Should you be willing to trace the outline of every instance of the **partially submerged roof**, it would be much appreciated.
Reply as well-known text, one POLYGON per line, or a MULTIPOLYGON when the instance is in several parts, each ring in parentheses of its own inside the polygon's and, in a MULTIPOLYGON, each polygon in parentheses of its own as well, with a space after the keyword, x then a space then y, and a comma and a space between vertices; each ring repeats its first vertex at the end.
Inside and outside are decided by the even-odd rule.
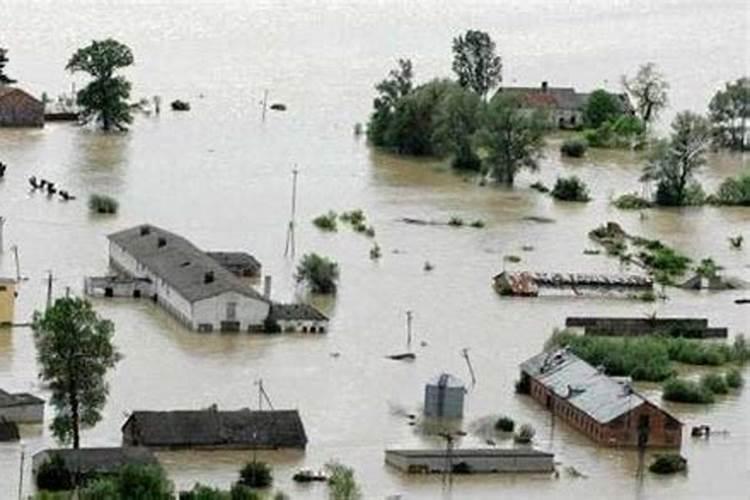
POLYGON ((17 406, 40 404, 45 404, 44 400, 28 393, 16 393, 12 394, 0 389, 0 408, 5 408, 17 406))
MULTIPOLYGON (((547 86, 543 83, 542 85, 535 87, 502 87, 498 89, 498 93, 505 93, 519 96, 524 103, 533 106, 548 107, 571 110, 583 110, 592 94, 577 92, 573 87, 555 87, 547 86)), ((611 95, 617 98, 623 112, 632 112, 632 108, 628 95, 620 93, 607 92, 611 95)))
POLYGON ((565 348, 553 351, 540 353, 521 364, 521 370, 577 408, 601 423, 607 423, 643 404, 655 405, 633 390, 629 382, 614 379, 581 359, 565 348))
POLYGON ((310 305, 302 303, 294 304, 283 304, 275 303, 271 305, 270 318, 276 321, 306 320, 311 321, 327 321, 329 318, 317 309, 310 305))
MULTIPOLYGON (((483 457, 487 458, 494 457, 553 457, 554 455, 550 453, 532 449, 520 448, 511 449, 495 448, 483 448, 467 449, 455 448, 450 450, 451 457, 454 459, 464 458, 483 457)), ((436 458, 446 457, 448 452, 443 448, 438 449, 387 449, 385 453, 414 458, 436 458)))
POLYGON ((113 473, 126 465, 156 465, 157 461, 154 455, 149 449, 141 447, 102 447, 104 448, 56 449, 46 449, 35 454, 33 460, 35 468, 54 457, 60 457, 69 471, 76 471, 85 475, 93 472, 100 473, 113 473))
POLYGON ((215 260, 226 269, 236 274, 236 271, 249 272, 253 274, 258 274, 262 267, 260 262, 252 255, 246 252, 234 251, 210 251, 205 253, 215 260))
POLYGON ((122 427, 124 438, 138 445, 157 447, 205 447, 218 446, 257 448, 305 448, 307 441, 305 430, 297 410, 252 411, 248 409, 221 411, 214 407, 202 410, 170 411, 134 411, 122 427))
POLYGON ((152 225, 144 224, 111 234, 107 238, 119 246, 152 272, 166 282, 188 301, 194 302, 228 292, 234 292, 257 300, 268 302, 263 296, 231 273, 188 240, 178 235, 152 225), (211 276, 210 281, 206 279, 207 275, 211 276))
POLYGON ((4 85, 0 85, 0 100, 15 93, 20 93, 25 97, 33 100, 37 103, 41 105, 41 101, 35 97, 24 90, 17 87, 10 86, 4 85))

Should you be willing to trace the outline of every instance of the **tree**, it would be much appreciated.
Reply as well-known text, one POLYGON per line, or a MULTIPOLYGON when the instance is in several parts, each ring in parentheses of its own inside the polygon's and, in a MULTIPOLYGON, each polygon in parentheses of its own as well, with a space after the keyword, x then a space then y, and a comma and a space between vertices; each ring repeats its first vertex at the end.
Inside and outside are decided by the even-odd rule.
POLYGON ((432 137, 433 149, 444 154, 449 154, 453 155, 452 164, 454 168, 465 170, 480 170, 481 163, 472 146, 471 138, 479 126, 480 112, 482 108, 482 100, 473 92, 459 87, 447 89, 439 102, 433 118, 434 129, 432 137))
POLYGON ((39 376, 49 387, 52 392, 50 402, 57 412, 50 427, 54 436, 62 442, 72 442, 74 449, 80 448, 80 426, 94 426, 101 418, 101 410, 104 406, 109 389, 104 377, 107 370, 112 368, 122 358, 112 343, 114 327, 112 322, 99 317, 88 301, 78 298, 59 298, 45 313, 35 312, 32 325, 37 352, 37 359, 41 370, 39 376))
POLYGON ((614 122, 623 112, 623 108, 622 104, 617 96, 602 89, 596 89, 589 97, 584 108, 583 115, 584 123, 586 127, 596 129, 606 122, 614 122))
POLYGON ((12 84, 16 82, 16 80, 9 78, 4 72, 4 68, 9 60, 7 56, 7 49, 0 47, 0 86, 4 85, 8 85, 12 84))
POLYGON ((658 182, 657 189, 656 202, 661 205, 679 206, 695 202, 691 198, 691 192, 696 195, 700 188, 698 184, 693 182, 694 175, 706 162, 705 154, 710 144, 711 138, 711 124, 705 117, 691 112, 686 111, 678 114, 671 125, 672 131, 669 141, 659 141, 656 145, 642 176, 642 180, 658 182))
POLYGON ((397 104, 400 100, 411 92, 413 75, 412 64, 409 59, 399 59, 397 68, 391 70, 386 78, 375 86, 378 93, 373 102, 374 111, 370 118, 367 132, 369 140, 377 146, 385 146, 385 136, 397 104))
POLYGON ((622 78, 622 84, 626 91, 635 102, 636 106, 636 112, 647 127, 657 117, 659 113, 666 105, 668 101, 667 92, 669 85, 654 63, 649 62, 640 67, 635 77, 631 79, 624 75, 622 78))
POLYGON ((329 498, 332 500, 358 500, 362 498, 360 489, 354 477, 354 469, 334 461, 326 464, 325 466, 329 473, 329 478, 328 482, 329 488, 329 498))
POLYGON ((306 282, 310 287, 314 293, 329 294, 335 293, 337 288, 336 281, 338 280, 339 272, 337 263, 327 258, 314 253, 303 256, 296 270, 296 278, 297 282, 306 282))
POLYGON ((101 500, 128 499, 151 500, 172 500, 174 496, 172 483, 167 479, 164 469, 157 465, 149 466, 128 464, 121 467, 114 476, 100 478, 88 484, 81 490, 80 495, 81 500, 101 500))
POLYGON ((238 482, 240 484, 252 488, 266 488, 271 486, 273 479, 271 469, 267 463, 253 460, 252 462, 248 462, 240 471, 240 478, 238 482))
POLYGON ((94 120, 100 123, 103 130, 108 131, 114 127, 120 130, 126 130, 125 125, 132 122, 132 117, 127 100, 130 95, 131 84, 124 77, 113 75, 117 69, 128 67, 133 64, 134 60, 131 49, 125 45, 113 39, 107 39, 102 41, 94 41, 88 46, 77 50, 67 64, 66 69, 72 72, 82 71, 92 76, 94 80, 77 93, 77 102, 83 109, 81 115, 85 123, 94 120))
POLYGON ((453 43, 454 58, 452 67, 458 78, 460 84, 473 90, 484 99, 489 91, 501 82, 502 63, 501 57, 495 54, 495 43, 486 32, 475 30, 468 30, 465 35, 454 38, 453 43))
POLYGON ((737 150, 745 150, 750 148, 747 135, 746 122, 750 115, 750 78, 744 76, 733 82, 728 82, 724 89, 716 92, 709 105, 709 116, 714 126, 715 134, 715 144, 720 147, 725 147, 737 150))
POLYGON ((516 97, 504 95, 496 95, 491 101, 484 114, 482 126, 475 136, 475 141, 483 156, 483 161, 490 175, 500 182, 512 185, 516 175, 523 167, 534 171, 538 169, 538 161, 541 157, 544 140, 543 136, 546 125, 546 121, 541 111, 530 112, 523 107, 516 97))

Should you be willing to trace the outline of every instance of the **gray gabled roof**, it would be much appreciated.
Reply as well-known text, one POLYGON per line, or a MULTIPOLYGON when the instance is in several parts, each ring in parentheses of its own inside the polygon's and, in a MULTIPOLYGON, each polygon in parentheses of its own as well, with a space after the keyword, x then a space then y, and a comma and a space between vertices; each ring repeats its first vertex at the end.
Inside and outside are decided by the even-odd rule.
POLYGON ((577 408, 601 423, 607 423, 644 404, 656 406, 631 388, 630 384, 616 380, 590 365, 565 348, 553 351, 540 353, 521 364, 521 370, 577 408))
POLYGON ((249 271, 256 274, 260 272, 262 266, 260 262, 252 255, 246 252, 234 251, 210 251, 205 253, 215 260, 226 269, 231 272, 236 274, 237 271, 249 271))
POLYGON ((310 305, 302 303, 292 304, 287 304, 273 303, 271 307, 269 318, 276 321, 283 320, 302 320, 323 321, 327 321, 329 318, 317 309, 310 305))
POLYGON ((219 447, 223 446, 239 448, 305 448, 307 441, 305 430, 297 410, 252 411, 248 409, 221 411, 215 408, 200 410, 174 411, 134 411, 122 427, 124 440, 133 444, 152 447, 219 447))
POLYGON ((119 246, 152 272, 166 282, 188 301, 194 302, 228 292, 234 292, 264 302, 268 302, 262 295, 244 283, 188 240, 178 235, 152 225, 144 224, 111 234, 107 238, 119 246), (205 276, 209 273, 213 273, 213 281, 206 283, 205 276), (164 246, 159 246, 160 239, 164 242, 164 246))
POLYGON ((4 408, 34 404, 45 404, 44 400, 28 393, 14 393, 12 394, 0 389, 0 408, 4 408))

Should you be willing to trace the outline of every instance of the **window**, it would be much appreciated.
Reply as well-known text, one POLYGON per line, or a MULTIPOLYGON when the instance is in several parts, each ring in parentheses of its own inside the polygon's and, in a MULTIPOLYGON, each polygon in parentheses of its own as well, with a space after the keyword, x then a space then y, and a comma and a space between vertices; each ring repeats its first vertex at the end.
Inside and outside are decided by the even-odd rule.
POLYGON ((226 305, 226 319, 230 321, 235 321, 236 319, 236 315, 237 303, 235 302, 228 302, 226 305))

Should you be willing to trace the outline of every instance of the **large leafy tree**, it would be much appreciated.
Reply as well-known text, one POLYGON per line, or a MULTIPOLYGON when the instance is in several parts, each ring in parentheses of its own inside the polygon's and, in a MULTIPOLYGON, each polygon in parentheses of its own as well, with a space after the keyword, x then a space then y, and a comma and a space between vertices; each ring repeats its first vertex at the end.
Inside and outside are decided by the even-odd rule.
POLYGON ((453 43, 454 58, 452 67, 458 78, 460 84, 473 90, 484 99, 490 90, 499 84, 501 80, 502 66, 501 57, 495 54, 495 43, 486 32, 475 30, 468 30, 464 35, 454 38, 453 43))
POLYGON ((0 85, 7 85, 12 84, 16 82, 16 80, 10 78, 4 73, 4 69, 9 60, 7 56, 7 49, 0 47, 0 85))
POLYGON ((505 95, 496 95, 490 102, 484 114, 482 126, 475 136, 476 144, 481 151, 488 173, 499 182, 512 185, 516 175, 523 167, 534 171, 538 169, 538 162, 542 155, 546 122, 544 115, 541 111, 529 112, 515 96, 505 95))
POLYGON ((643 122, 647 126, 655 120, 662 109, 667 105, 668 101, 667 91, 670 86, 654 63, 650 62, 639 67, 637 74, 631 78, 624 76, 622 78, 622 84, 626 91, 635 102, 636 112, 643 122))
POLYGON ((103 130, 108 131, 114 128, 121 130, 126 130, 126 124, 132 123, 132 117, 127 100, 130 95, 131 84, 124 77, 115 75, 116 70, 127 67, 133 64, 134 60, 131 48, 113 39, 107 39, 100 41, 94 41, 88 46, 77 50, 70 59, 66 67, 69 71, 74 72, 82 71, 89 74, 93 79, 87 86, 79 91, 77 97, 78 104, 82 107, 82 117, 85 122, 95 120, 100 123, 103 130))
POLYGON ((735 81, 727 83, 725 88, 716 92, 709 105, 709 116, 714 126, 716 144, 721 147, 727 147, 731 149, 742 150, 750 149, 750 145, 748 141, 746 123, 750 115, 750 78, 742 77, 735 81))
POLYGON ((701 188, 694 182, 694 175, 706 162, 705 155, 711 142, 712 134, 711 125, 708 119, 693 112, 686 111, 678 114, 673 121, 671 125, 672 130, 669 141, 661 141, 657 143, 652 154, 644 170, 642 180, 657 182, 656 202, 661 205, 676 206, 686 205, 696 200, 691 200, 691 191, 695 196, 701 188))
POLYGON ((304 255, 297 267, 295 278, 299 282, 305 282, 314 293, 328 294, 332 294, 336 292, 339 273, 338 264, 332 260, 314 253, 304 255))
POLYGON ((596 89, 589 97, 585 105, 583 113, 584 124, 589 128, 597 128, 606 122, 614 122, 623 112, 623 107, 619 97, 602 89, 596 89))
POLYGON ((438 152, 452 155, 452 164, 455 168, 465 170, 480 170, 481 162, 473 148, 471 138, 478 128, 483 103, 476 93, 460 87, 454 87, 447 90, 441 98, 433 118, 434 125, 433 136, 434 149, 438 152))
POLYGON ((390 71, 387 78, 378 83, 375 87, 378 93, 373 102, 373 110, 368 126, 368 137, 372 143, 378 146, 386 146, 386 135, 398 102, 412 91, 413 70, 411 61, 407 59, 399 59, 397 67, 390 71))
POLYGON ((59 298, 45 313, 35 312, 32 325, 37 352, 37 359, 41 370, 39 376, 52 390, 51 403, 56 409, 56 414, 51 426, 54 436, 63 442, 71 442, 76 450, 80 445, 80 427, 93 426, 101 419, 101 411, 104 406, 109 389, 105 377, 108 370, 114 367, 121 357, 112 343, 114 328, 112 321, 100 318, 88 301, 78 298, 59 298))

